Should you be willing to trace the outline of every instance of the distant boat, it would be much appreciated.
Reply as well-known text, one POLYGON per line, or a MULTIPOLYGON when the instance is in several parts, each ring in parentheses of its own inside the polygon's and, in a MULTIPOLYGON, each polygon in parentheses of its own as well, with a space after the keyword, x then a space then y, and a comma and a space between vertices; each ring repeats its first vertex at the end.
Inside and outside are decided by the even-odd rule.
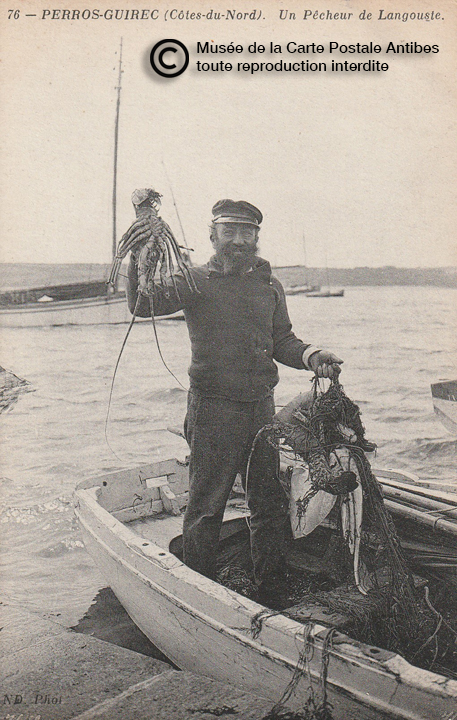
POLYGON ((298 285, 296 286, 290 286, 285 288, 285 294, 288 295, 307 294, 320 291, 320 285, 298 285))
POLYGON ((307 293, 307 297, 317 297, 321 298, 340 297, 344 297, 344 289, 334 290, 334 291, 330 289, 329 275, 328 266, 326 260, 326 269, 327 289, 323 290, 319 288, 318 290, 307 293))
POLYGON ((130 318, 124 292, 107 293, 107 287, 105 281, 96 281, 61 285, 49 286, 24 290, 13 290, 0 293, 0 327, 39 327, 69 325, 88 325, 106 323, 119 323, 128 322, 130 318))
POLYGON ((336 291, 326 290, 312 291, 307 293, 307 297, 319 297, 323 298, 334 297, 344 297, 344 288, 336 291))
POLYGON ((303 265, 305 283, 300 285, 298 284, 292 285, 286 288, 285 289, 285 294, 288 295, 307 294, 313 292, 320 291, 321 286, 317 284, 310 284, 308 279, 307 264, 306 246, 305 239, 305 235, 303 232, 302 241, 303 249, 304 267, 303 265))
MULTIPOLYGON (((0 327, 43 327, 77 325, 120 324, 130 322, 132 316, 128 308, 124 291, 108 292, 105 280, 62 285, 48 286, 24 290, 11 290, 0 294, 0 327)), ((161 317, 155 320, 169 319, 185 320, 181 312, 169 316, 161 317)), ((149 318, 137 318, 141 321, 149 318)))
MULTIPOLYGON (((326 271, 327 289, 323 290, 322 291, 321 286, 315 286, 305 293, 307 297, 317 297, 321 298, 338 297, 344 297, 344 289, 337 290, 333 291, 330 288, 329 274, 327 258, 327 253, 325 259, 326 267, 326 271)), ((306 257, 305 244, 304 246, 305 240, 303 235, 303 241, 305 256, 306 257)))
POLYGON ((432 400, 435 412, 447 430, 453 433, 457 432, 457 380, 451 381, 441 381, 431 385, 432 400))

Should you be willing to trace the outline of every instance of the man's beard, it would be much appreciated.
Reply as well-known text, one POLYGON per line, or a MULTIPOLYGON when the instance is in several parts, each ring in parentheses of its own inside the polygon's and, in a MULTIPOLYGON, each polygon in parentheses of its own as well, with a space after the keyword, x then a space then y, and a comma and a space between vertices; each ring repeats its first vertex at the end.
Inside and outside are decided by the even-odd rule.
POLYGON ((258 248, 257 244, 248 248, 238 249, 229 244, 215 254, 217 258, 222 264, 224 269, 224 274, 242 274, 249 271, 253 266, 258 253, 258 248))

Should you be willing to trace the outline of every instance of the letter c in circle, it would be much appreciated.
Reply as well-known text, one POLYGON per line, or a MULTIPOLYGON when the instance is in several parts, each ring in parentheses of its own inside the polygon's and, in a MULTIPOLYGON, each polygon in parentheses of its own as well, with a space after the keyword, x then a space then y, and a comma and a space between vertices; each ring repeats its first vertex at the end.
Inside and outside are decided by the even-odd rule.
POLYGON ((177 67, 175 63, 171 64, 171 65, 166 63, 163 59, 163 57, 166 53, 171 52, 176 53, 178 49, 171 47, 166 47, 160 51, 158 58, 159 64, 164 68, 171 70, 175 69, 177 67))
POLYGON ((162 77, 167 78, 173 78, 179 76, 186 70, 189 64, 189 52, 186 46, 178 40, 174 39, 164 39, 155 44, 150 53, 150 63, 153 70, 162 77), (166 62, 165 57, 168 52, 174 53, 174 62, 166 62))

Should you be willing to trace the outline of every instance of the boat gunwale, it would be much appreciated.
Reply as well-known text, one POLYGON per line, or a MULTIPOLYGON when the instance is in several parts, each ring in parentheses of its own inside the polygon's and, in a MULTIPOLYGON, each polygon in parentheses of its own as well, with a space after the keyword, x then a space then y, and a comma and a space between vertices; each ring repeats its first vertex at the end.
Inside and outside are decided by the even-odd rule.
POLYGON ((115 304, 126 301, 125 293, 121 295, 116 294, 111 296, 103 295, 85 298, 76 298, 65 300, 60 300, 45 302, 35 302, 5 306, 0 306, 0 316, 9 314, 51 312, 58 310, 70 310, 74 308, 89 307, 97 305, 110 304, 115 304))

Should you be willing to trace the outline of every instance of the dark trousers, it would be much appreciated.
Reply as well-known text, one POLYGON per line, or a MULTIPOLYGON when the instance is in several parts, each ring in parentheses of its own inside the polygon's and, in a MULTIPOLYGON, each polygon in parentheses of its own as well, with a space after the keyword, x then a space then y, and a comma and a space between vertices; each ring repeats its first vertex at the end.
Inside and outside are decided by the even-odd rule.
MULTIPOLYGON (((184 544, 184 562, 193 569, 211 578, 215 577, 218 542, 225 507, 237 473, 245 469, 254 439, 259 429, 270 422, 274 414, 274 401, 272 396, 255 402, 234 402, 227 399, 203 396, 191 391, 188 396, 188 407, 185 425, 186 438, 190 448, 190 480, 189 499, 184 518, 183 536, 184 544)), ((279 460, 277 451, 263 439, 255 445, 246 486, 247 501, 250 509, 251 551, 256 582, 260 590, 267 592, 280 586, 284 577, 284 529, 287 516, 287 500, 278 480, 279 460)))

